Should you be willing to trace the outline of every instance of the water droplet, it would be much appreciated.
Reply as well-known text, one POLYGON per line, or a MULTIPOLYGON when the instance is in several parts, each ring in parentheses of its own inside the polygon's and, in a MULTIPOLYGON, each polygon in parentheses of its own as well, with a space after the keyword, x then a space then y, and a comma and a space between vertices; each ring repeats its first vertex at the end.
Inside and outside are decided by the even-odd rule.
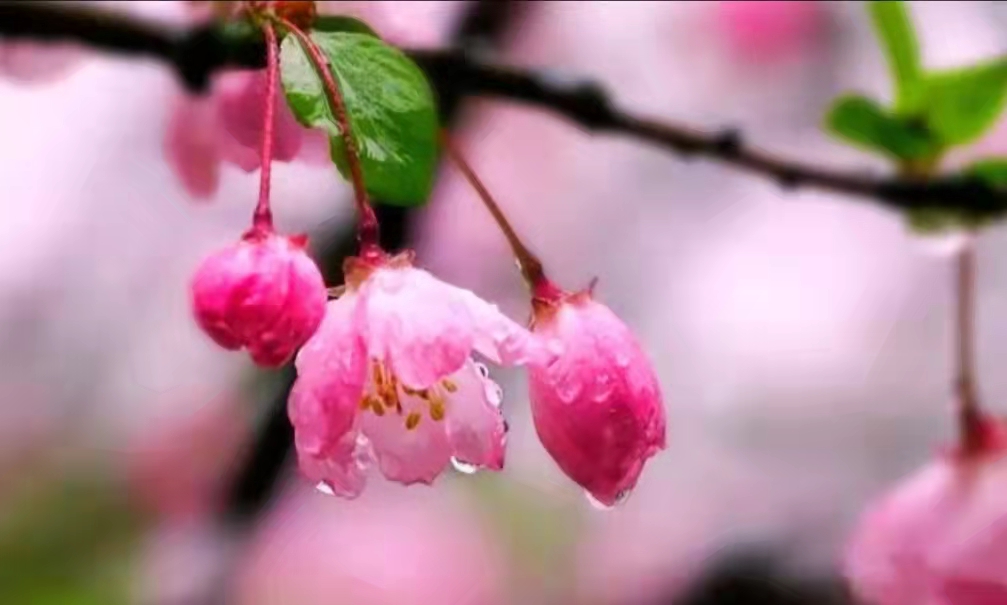
POLYGON ((489 378, 490 373, 488 367, 484 364, 478 362, 474 363, 476 368, 481 377, 485 379, 489 378))
POLYGON ((505 436, 510 430, 510 426, 507 420, 505 418, 503 421, 503 429, 505 436))
POLYGON ((452 456, 450 460, 453 467, 457 471, 464 474, 470 475, 476 473, 478 469, 478 467, 469 463, 464 462, 452 456))
POLYGON ((324 481, 320 481, 315 487, 317 491, 328 496, 333 496, 336 494, 330 484, 324 481))
POLYGON ((502 404, 504 393, 503 389, 496 382, 491 382, 486 385, 486 395, 487 399, 492 406, 496 408, 500 408, 502 404))
POLYGON ((630 490, 624 490, 617 495, 614 503, 610 505, 605 504, 596 499, 590 492, 585 492, 585 496, 591 506, 598 510, 606 511, 611 510, 624 503, 628 498, 630 494, 630 490))

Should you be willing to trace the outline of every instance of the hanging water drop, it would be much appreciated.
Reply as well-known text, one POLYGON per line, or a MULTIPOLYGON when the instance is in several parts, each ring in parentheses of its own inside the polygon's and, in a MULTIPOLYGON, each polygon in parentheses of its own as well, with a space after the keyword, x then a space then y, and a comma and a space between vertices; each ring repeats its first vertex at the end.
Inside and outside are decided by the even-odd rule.
POLYGON ((470 475, 476 473, 478 469, 478 467, 469 463, 460 460, 452 456, 450 460, 453 467, 457 471, 464 474, 470 475))
POLYGON ((488 367, 484 364, 477 362, 474 364, 477 370, 481 377, 485 379, 489 378, 490 374, 488 367))
POLYGON ((630 494, 630 490, 624 490, 617 495, 614 503, 610 505, 603 503, 598 500, 589 492, 585 491, 585 496, 591 506, 598 510, 606 511, 611 510, 624 503, 628 498, 630 494))
POLYGON ((316 484, 315 489, 319 492, 325 495, 329 496, 333 496, 336 494, 330 484, 324 481, 320 481, 320 482, 316 484))

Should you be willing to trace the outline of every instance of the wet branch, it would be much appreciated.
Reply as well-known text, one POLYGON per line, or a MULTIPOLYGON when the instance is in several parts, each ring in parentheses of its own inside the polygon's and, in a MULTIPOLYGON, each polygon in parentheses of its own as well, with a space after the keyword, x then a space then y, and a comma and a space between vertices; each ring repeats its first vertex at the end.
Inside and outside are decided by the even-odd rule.
MULTIPOLYGON (((991 218, 1007 212, 1007 194, 976 180, 957 175, 920 182, 890 177, 866 176, 858 172, 834 170, 793 160, 750 146, 737 130, 708 131, 665 121, 648 119, 618 109, 603 87, 591 81, 572 81, 537 72, 487 63, 459 49, 413 51, 409 53, 430 77, 441 96, 468 96, 493 97, 532 105, 555 112, 587 130, 627 136, 663 147, 681 155, 713 159, 772 179, 788 189, 803 186, 864 198, 895 209, 952 210, 971 218, 991 218)), ((258 68, 266 64, 263 42, 229 34, 226 28, 208 25, 187 29, 174 29, 127 16, 78 5, 0 1, 0 37, 48 41, 71 41, 104 51, 156 59, 171 64, 189 89, 196 91, 204 89, 213 73, 224 68, 258 68)))

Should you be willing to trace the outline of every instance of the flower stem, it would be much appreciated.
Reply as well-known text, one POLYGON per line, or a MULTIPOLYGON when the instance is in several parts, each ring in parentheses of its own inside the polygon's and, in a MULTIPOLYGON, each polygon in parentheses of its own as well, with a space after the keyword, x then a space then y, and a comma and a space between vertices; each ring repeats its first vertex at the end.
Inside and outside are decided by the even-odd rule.
POLYGON ((960 442, 962 450, 966 452, 974 452, 983 448, 985 432, 983 418, 977 392, 975 361, 975 326, 976 254, 974 242, 969 240, 956 257, 956 390, 959 419, 960 442))
POLYGON ((277 42, 274 28, 270 22, 264 21, 262 26, 266 41, 267 56, 265 101, 264 106, 264 123, 260 154, 261 158, 260 188, 258 201, 253 216, 253 230, 261 233, 272 231, 273 224, 270 203, 271 170, 273 147, 276 95, 276 85, 278 77, 277 42))
POLYGON ((312 39, 289 20, 280 18, 286 29, 296 37, 307 52, 315 69, 322 80, 346 149, 346 156, 354 189, 356 206, 359 214, 358 241, 364 254, 379 250, 379 228, 378 221, 367 195, 359 154, 351 129, 344 100, 338 85, 329 68, 328 60, 312 39))
POLYGON ((535 297, 547 300, 553 300, 562 295, 561 291, 546 278, 543 266, 539 258, 526 247, 512 227, 495 200, 455 145, 446 131, 440 130, 440 137, 443 148, 475 190, 507 240, 517 261, 522 275, 535 297))

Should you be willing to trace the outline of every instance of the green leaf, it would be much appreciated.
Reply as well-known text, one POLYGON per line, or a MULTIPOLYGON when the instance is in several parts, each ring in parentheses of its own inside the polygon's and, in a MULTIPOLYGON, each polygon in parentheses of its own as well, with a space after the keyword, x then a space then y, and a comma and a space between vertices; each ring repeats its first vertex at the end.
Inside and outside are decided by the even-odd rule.
POLYGON ((921 101, 921 72, 918 43, 912 23, 907 13, 904 1, 875 1, 868 4, 868 9, 875 31, 880 39, 894 80, 895 96, 895 112, 901 115, 909 115, 916 112, 921 101))
POLYGON ((1003 110, 1007 96, 1007 59, 998 59, 994 61, 964 68, 931 73, 926 76, 925 83, 926 112, 928 127, 947 145, 961 145, 971 142, 985 134, 995 123, 1003 110))
POLYGON ((364 34, 379 38, 381 37, 366 23, 358 19, 344 15, 319 15, 312 26, 312 31, 328 33, 344 32, 364 34))
POLYGON ((905 118, 896 117, 872 100, 856 95, 848 95, 836 99, 826 118, 826 127, 832 132, 846 141, 871 151, 878 152, 898 160, 909 160, 925 158, 933 155, 939 151, 939 147, 925 129, 905 118))
MULTIPOLYGON (((347 32, 313 32, 311 37, 328 58, 345 102, 348 117, 360 157, 366 188, 378 201, 401 206, 416 206, 425 203, 433 184, 438 153, 437 135, 439 126, 433 93, 422 71, 400 51, 367 34, 347 32)), ((306 126, 321 129, 329 133, 333 162, 345 178, 350 174, 340 130, 326 96, 323 85, 305 51, 293 36, 288 36, 281 45, 281 76, 288 103, 298 120, 306 126)))
POLYGON ((991 187, 1007 189, 1007 157, 997 157, 982 160, 975 162, 964 170, 964 174, 978 178, 985 182, 991 187))

